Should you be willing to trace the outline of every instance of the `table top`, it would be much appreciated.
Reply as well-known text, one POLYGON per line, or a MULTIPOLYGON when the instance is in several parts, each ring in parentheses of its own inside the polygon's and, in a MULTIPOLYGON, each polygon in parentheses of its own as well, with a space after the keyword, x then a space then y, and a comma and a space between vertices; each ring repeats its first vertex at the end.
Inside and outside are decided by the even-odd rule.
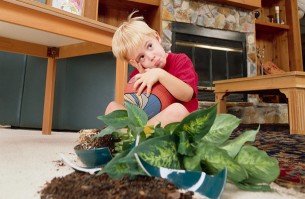
POLYGON ((265 75, 249 77, 231 79, 215 81, 213 82, 215 86, 215 92, 232 92, 245 91, 268 90, 278 89, 293 88, 305 88, 305 72, 301 71, 290 71, 292 72, 287 72, 280 74, 265 75))
MULTIPOLYGON (((23 44, 35 44, 39 46, 60 47, 88 42, 109 47, 111 47, 112 37, 116 29, 116 27, 97 21, 61 10, 39 2, 26 0, 0 0, 0 50, 11 52, 16 51, 19 53, 35 55, 36 52, 31 52, 27 49, 19 49, 15 46, 20 42, 27 42, 23 44)), ((38 52, 36 56, 41 56, 38 52)))

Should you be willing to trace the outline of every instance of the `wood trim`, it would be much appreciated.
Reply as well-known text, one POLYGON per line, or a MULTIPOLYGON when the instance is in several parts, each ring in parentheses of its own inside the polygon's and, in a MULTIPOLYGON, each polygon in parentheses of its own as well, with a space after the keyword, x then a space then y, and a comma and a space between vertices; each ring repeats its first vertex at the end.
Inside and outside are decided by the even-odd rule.
POLYGON ((54 101, 54 97, 56 70, 56 62, 55 58, 49 57, 51 58, 48 58, 47 72, 46 79, 46 86, 45 91, 44 106, 43 119, 42 130, 42 134, 46 135, 50 135, 51 134, 52 126, 53 107, 54 101))
POLYGON ((259 90, 285 89, 286 88, 305 88, 305 72, 297 71, 290 71, 292 72, 287 72, 280 74, 265 75, 239 78, 223 80, 214 81, 215 87, 215 92, 237 92, 259 90), (243 85, 240 84, 243 83, 243 85), (246 87, 243 86, 246 85, 246 87))
POLYGON ((0 37, 0 51, 4 51, 8 52, 24 54, 40 57, 45 58, 47 57, 47 47, 42 45, 21 41, 0 37))
POLYGON ((125 86, 127 82, 128 67, 128 63, 126 61, 118 59, 116 59, 116 81, 115 90, 116 92, 115 97, 115 101, 121 104, 125 103, 124 102, 124 94, 125 86))
POLYGON ((161 4, 162 0, 127 0, 127 1, 139 3, 144 4, 158 6, 162 4, 162 2, 161 4))
POLYGON ((86 0, 85 3, 84 7, 83 12, 84 17, 87 17, 91 19, 96 20, 98 19, 98 8, 99 0, 86 0))
POLYGON ((287 16, 286 15, 287 24, 291 25, 288 32, 289 60, 290 71, 303 71, 302 49, 301 41, 300 28, 300 27, 297 9, 298 10, 297 0, 286 0, 286 5, 285 5, 287 16))
POLYGON ((99 53, 112 51, 111 50, 111 47, 97 44, 88 42, 82 42, 84 43, 75 44, 67 46, 60 47, 59 54, 60 55, 56 58, 58 59, 72 57, 77 56, 81 56, 86 55, 99 53))
POLYGON ((159 34, 162 39, 162 25, 161 21, 162 17, 162 11, 163 7, 162 4, 155 10, 154 11, 154 17, 152 22, 151 20, 151 25, 159 34))
POLYGON ((52 1, 54 0, 46 0, 46 4, 51 6, 52 5, 52 1))
POLYGON ((206 0, 208 1, 216 3, 220 3, 226 5, 234 6, 251 10, 253 10, 257 9, 261 7, 261 0, 206 0))
POLYGON ((255 24, 256 28, 257 29, 261 31, 267 31, 271 32, 274 31, 278 31, 289 30, 290 28, 290 26, 286 24, 279 24, 275 23, 267 22, 260 20, 255 20, 255 24))

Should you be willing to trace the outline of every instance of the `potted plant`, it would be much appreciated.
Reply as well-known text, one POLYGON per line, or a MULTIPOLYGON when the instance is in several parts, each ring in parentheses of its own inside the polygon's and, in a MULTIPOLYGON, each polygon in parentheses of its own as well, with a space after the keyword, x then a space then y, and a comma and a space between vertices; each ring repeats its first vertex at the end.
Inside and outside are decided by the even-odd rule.
MULTIPOLYGON (((90 147, 86 149, 84 146, 92 146, 92 142, 96 142, 100 139, 109 144, 103 147, 109 149, 112 142, 114 149, 111 158, 104 162, 102 168, 97 175, 106 174, 110 177, 120 179, 127 177, 134 178, 140 175, 149 175, 150 172, 145 172, 143 165, 153 168, 164 168, 175 171, 178 176, 182 169, 183 173, 202 172, 214 177, 221 173, 223 179, 225 169, 225 177, 229 183, 233 183, 242 189, 253 191, 264 191, 271 190, 269 184, 275 180, 279 174, 279 167, 277 159, 268 156, 266 152, 247 144, 253 142, 259 129, 246 131, 234 139, 230 139, 231 133, 240 125, 240 119, 230 114, 217 114, 217 107, 213 106, 207 109, 195 111, 185 118, 180 122, 168 124, 164 127, 159 124, 155 126, 147 126, 148 117, 143 110, 133 105, 126 103, 127 110, 118 110, 106 115, 97 117, 106 124, 106 128, 95 130, 90 133, 80 133, 80 141, 83 145, 81 150, 86 150, 91 151, 90 147), (91 144, 85 144, 87 140, 91 144), (84 138, 82 134, 86 135, 84 138)), ((160 176, 160 172, 157 171, 155 177, 160 176)), ((81 145, 74 147, 79 150, 81 145)))
POLYGON ((97 117, 103 121, 108 126, 100 132, 96 137, 101 137, 115 134, 126 135, 126 143, 122 135, 121 146, 114 158, 112 158, 98 174, 107 173, 110 177, 119 178, 126 176, 134 177, 138 175, 147 175, 140 166, 135 158, 135 154, 154 167, 158 167, 191 171, 201 171, 211 175, 215 175, 227 167, 228 175, 228 181, 237 185, 240 189, 262 191, 270 190, 269 184, 275 180, 279 174, 279 167, 277 159, 271 157, 265 152, 247 144, 249 142, 253 142, 259 129, 246 131, 234 139, 230 139, 231 133, 240 125, 240 119, 230 114, 217 114, 217 107, 213 106, 207 109, 195 111, 178 123, 173 123, 162 127, 161 124, 154 126, 147 126, 148 117, 143 110, 133 105, 126 103, 127 110, 121 110, 115 111, 107 115, 97 117))
POLYGON ((112 154, 114 151, 114 141, 111 135, 106 135, 102 137, 96 137, 96 136, 100 131, 100 129, 83 129, 79 131, 79 138, 78 140, 79 144, 77 144, 74 148, 74 150, 77 155, 83 164, 90 168, 99 167, 103 166, 104 165, 112 159, 112 154))

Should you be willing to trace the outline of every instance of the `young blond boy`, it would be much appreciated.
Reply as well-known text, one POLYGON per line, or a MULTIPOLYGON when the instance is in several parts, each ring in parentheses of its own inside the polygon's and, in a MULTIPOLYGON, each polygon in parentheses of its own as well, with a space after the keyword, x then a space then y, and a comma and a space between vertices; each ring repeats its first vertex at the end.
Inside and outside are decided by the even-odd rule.
MULTIPOLYGON (((135 12, 134 12, 129 15, 128 20, 121 25, 116 31, 113 37, 112 44, 112 50, 114 55, 118 58, 126 60, 135 68, 129 77, 135 81, 134 86, 139 96, 146 88, 146 95, 150 96, 153 85, 159 82, 173 95, 177 102, 173 103, 163 110, 148 120, 148 125, 156 125, 160 123, 162 126, 174 122, 179 122, 190 113, 198 109, 198 101, 197 96, 198 92, 197 88, 198 78, 191 61, 185 54, 166 53, 161 44, 161 39, 158 33, 152 29, 143 21, 143 17, 132 17, 135 12)), ((123 105, 113 101, 106 108, 105 115, 115 110, 126 109, 123 105)))

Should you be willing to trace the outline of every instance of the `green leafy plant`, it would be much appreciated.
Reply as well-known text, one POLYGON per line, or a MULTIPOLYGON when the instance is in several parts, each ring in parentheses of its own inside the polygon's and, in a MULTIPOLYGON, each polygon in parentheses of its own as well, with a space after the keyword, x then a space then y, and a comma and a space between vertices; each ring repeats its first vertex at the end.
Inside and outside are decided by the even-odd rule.
POLYGON ((193 171, 203 171, 209 174, 214 175, 226 167, 228 170, 228 181, 235 184, 242 189, 256 191, 263 191, 270 190, 269 184, 275 180, 278 176, 280 171, 277 159, 268 156, 266 152, 247 144, 254 141, 259 129, 246 131, 234 139, 230 139, 231 133, 240 125, 240 119, 230 114, 217 114, 217 107, 213 106, 207 109, 195 111, 189 115, 180 122, 169 124, 162 128, 160 123, 154 127, 146 125, 148 120, 147 116, 143 110, 133 105, 126 103, 127 110, 123 110, 115 111, 107 115, 97 117, 103 121, 108 126, 97 135, 102 136, 109 134, 120 136, 121 140, 119 144, 118 153, 98 174, 106 173, 113 178, 121 178, 127 175, 131 177, 145 174, 139 166, 133 154, 136 153, 143 159, 154 166, 176 169, 183 169, 193 171))

